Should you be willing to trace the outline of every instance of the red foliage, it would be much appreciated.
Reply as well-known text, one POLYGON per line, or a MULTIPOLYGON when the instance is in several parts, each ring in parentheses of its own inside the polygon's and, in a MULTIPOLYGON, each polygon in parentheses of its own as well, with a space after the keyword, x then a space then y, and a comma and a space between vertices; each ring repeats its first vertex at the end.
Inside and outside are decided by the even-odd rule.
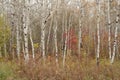
POLYGON ((63 38, 67 38, 67 47, 72 50, 76 50, 77 49, 77 45, 78 41, 76 36, 75 31, 74 29, 71 29, 69 30, 65 33, 63 34, 63 38))

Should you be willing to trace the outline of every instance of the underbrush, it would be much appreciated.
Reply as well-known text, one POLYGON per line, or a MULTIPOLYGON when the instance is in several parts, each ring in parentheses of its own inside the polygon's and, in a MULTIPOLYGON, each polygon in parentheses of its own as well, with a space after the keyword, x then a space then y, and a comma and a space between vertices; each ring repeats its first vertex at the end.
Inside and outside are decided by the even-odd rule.
POLYGON ((119 80, 120 78, 120 65, 119 61, 115 61, 115 63, 114 64, 110 64, 110 61, 105 59, 101 59, 100 62, 99 66, 96 65, 96 60, 91 58, 87 58, 87 57, 82 59, 78 59, 78 57, 72 56, 67 56, 64 68, 63 65, 62 58, 59 58, 58 66, 56 66, 55 58, 53 57, 46 57, 46 61, 44 63, 42 58, 36 59, 30 59, 29 62, 26 63, 25 61, 21 59, 20 61, 16 60, 12 61, 6 60, 0 60, 0 80, 119 80))
POLYGON ((7 59, 0 58, 0 80, 26 80, 24 78, 20 78, 18 74, 19 71, 17 71, 19 67, 18 63, 14 60, 15 61, 10 61, 7 59))
POLYGON ((15 65, 14 66, 13 62, 10 61, 0 60, 0 80, 12 80, 17 76, 14 75, 15 65))
POLYGON ((110 62, 109 61, 104 59, 100 60, 100 64, 98 67, 96 64, 96 60, 88 58, 89 59, 77 59, 77 57, 68 57, 67 56, 65 65, 63 68, 62 59, 63 58, 59 59, 59 65, 57 66, 56 67, 55 58, 50 57, 52 58, 46 58, 46 60, 44 64, 42 59, 37 60, 33 60, 31 59, 28 63, 24 63, 24 61, 21 61, 18 69, 19 73, 18 73, 21 78, 25 78, 27 80, 119 80, 120 78, 120 64, 117 60, 114 64, 110 64, 110 62))

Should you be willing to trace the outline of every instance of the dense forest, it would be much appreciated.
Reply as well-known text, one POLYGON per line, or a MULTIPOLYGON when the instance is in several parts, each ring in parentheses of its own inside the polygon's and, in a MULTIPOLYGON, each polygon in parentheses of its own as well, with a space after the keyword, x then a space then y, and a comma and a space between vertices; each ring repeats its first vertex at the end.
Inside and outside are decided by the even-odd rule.
POLYGON ((0 0, 0 80, 119 80, 120 78, 120 62, 119 64, 120 58, 120 0, 0 0))

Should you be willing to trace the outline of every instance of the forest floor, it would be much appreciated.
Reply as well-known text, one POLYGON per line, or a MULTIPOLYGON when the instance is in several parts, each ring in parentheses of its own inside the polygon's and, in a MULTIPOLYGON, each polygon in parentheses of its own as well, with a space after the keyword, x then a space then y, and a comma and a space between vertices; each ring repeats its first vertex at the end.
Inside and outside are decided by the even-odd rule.
POLYGON ((85 59, 77 60, 77 58, 75 57, 70 57, 66 58, 66 62, 64 68, 62 64, 62 59, 59 59, 59 63, 57 67, 54 58, 49 58, 49 56, 44 64, 42 59, 37 61, 35 59, 35 61, 31 59, 30 61, 26 63, 22 60, 18 62, 17 60, 11 61, 13 60, 4 59, 0 59, 0 80, 120 80, 120 62, 116 60, 114 64, 110 64, 110 62, 109 61, 105 59, 101 59, 100 62, 99 66, 96 65, 96 60, 94 59, 85 59))

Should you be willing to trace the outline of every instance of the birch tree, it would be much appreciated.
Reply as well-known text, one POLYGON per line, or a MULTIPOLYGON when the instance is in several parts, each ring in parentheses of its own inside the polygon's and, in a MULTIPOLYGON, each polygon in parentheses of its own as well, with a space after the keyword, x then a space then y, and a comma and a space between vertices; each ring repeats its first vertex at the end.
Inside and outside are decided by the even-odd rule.
MULTIPOLYGON (((66 35, 65 39, 64 41, 64 45, 63 58, 63 68, 65 65, 66 56, 67 48, 67 42, 68 36, 66 35)), ((63 17, 65 20, 65 24, 64 25, 65 29, 65 33, 67 34, 67 15, 67 11, 65 11, 65 14, 66 18, 64 17, 63 17)), ((63 16, 64 16, 64 15, 63 14, 63 16)))
POLYGON ((42 49, 42 55, 45 63, 45 12, 44 14, 45 6, 45 1, 43 0, 42 13, 42 19, 41 32, 41 49, 42 47, 41 51, 42 49))
MULTIPOLYGON (((3 28, 4 34, 4 42, 5 40, 4 45, 4 56, 7 57, 7 50, 6 41, 6 37, 5 30, 7 26, 5 25, 3 26, 4 30, 3 28)), ((5 20, 5 24, 6 24, 6 20, 4 19, 5 20)))
POLYGON ((118 3, 116 11, 116 20, 115 33, 114 38, 113 49, 111 62, 112 64, 114 62, 115 54, 116 53, 117 41, 118 33, 119 21, 120 20, 119 17, 120 13, 119 15, 120 5, 120 0, 118 0, 118 3))
POLYGON ((100 49, 100 0, 96 0, 97 2, 97 48, 96 55, 97 61, 97 65, 99 65, 99 61, 100 49))
MULTIPOLYGON (((19 28, 20 30, 19 23, 18 19, 19 21, 18 17, 19 19, 18 14, 18 10, 16 13, 16 49, 18 58, 20 61, 20 33, 19 28)), ((20 4, 16 1, 14 1, 14 4, 18 4, 16 3, 20 4)), ((18 8, 16 9, 19 9, 19 5, 18 8)), ((17 6, 16 5, 16 7, 17 7, 17 6)))
POLYGON ((81 2, 83 1, 80 0, 79 9, 80 7, 79 16, 79 29, 78 36, 79 40, 78 45, 78 51, 80 57, 80 52, 82 39, 82 29, 81 31, 82 25, 82 3, 81 2), (80 15, 80 13, 81 13, 81 14, 80 15))
MULTIPOLYGON (((10 36, 11 38, 10 38, 10 52, 11 52, 11 55, 14 60, 14 47, 13 46, 14 46, 14 35, 16 35, 14 33, 16 28, 16 32, 17 32, 18 25, 17 27, 15 27, 15 15, 14 15, 16 13, 14 12, 15 9, 14 8, 16 7, 14 5, 12 5, 10 13, 11 13, 10 18, 12 18, 12 20, 11 20, 11 25, 12 27, 10 28, 11 29, 11 36, 10 36)), ((18 33, 20 33, 18 32, 18 33)), ((12 3, 12 2, 11 2, 12 3)), ((17 34, 17 33, 16 33, 17 34)), ((17 36, 16 37, 17 37, 17 36)))
POLYGON ((44 0, 42 2, 43 6, 42 4, 42 15, 41 13, 42 17, 42 21, 41 25, 42 23, 41 28, 41 48, 42 56, 45 63, 46 56, 45 55, 46 50, 45 52, 45 34, 46 30, 45 32, 46 22, 47 22, 46 19, 48 17, 47 12, 47 2, 48 1, 44 0))
POLYGON ((108 8, 108 27, 109 31, 108 40, 109 54, 109 58, 111 59, 111 22, 110 18, 111 20, 110 15, 110 0, 108 0, 107 4, 108 8))
POLYGON ((32 50, 32 58, 34 59, 35 58, 35 54, 34 45, 32 37, 32 33, 31 28, 29 28, 29 32, 31 44, 32 50))
POLYGON ((29 59, 28 45, 28 32, 29 18, 29 7, 26 5, 30 4, 25 1, 25 4, 23 8, 23 29, 24 35, 24 39, 25 53, 25 61, 28 61, 29 59))
POLYGON ((48 55, 49 50, 48 52, 49 47, 50 36, 52 27, 53 20, 53 16, 52 15, 49 28, 47 40, 47 44, 46 42, 47 47, 46 51, 48 51, 46 52, 48 55))
POLYGON ((55 53, 56 59, 56 63, 58 66, 58 50, 57 37, 57 25, 58 27, 57 22, 57 13, 54 20, 55 20, 54 23, 55 21, 54 30, 54 35, 55 47, 55 53))

